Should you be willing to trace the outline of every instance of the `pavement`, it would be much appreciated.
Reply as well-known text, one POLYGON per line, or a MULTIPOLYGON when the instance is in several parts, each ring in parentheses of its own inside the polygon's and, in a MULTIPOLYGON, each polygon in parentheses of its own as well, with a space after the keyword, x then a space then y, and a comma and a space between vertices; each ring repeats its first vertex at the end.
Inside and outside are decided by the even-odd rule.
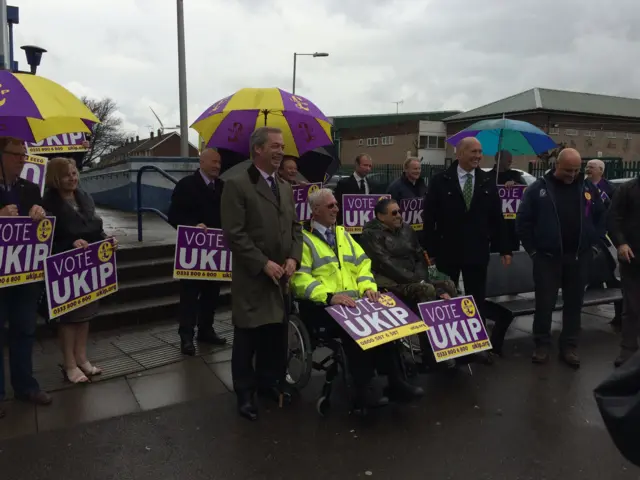
MULTIPOLYGON (((628 480, 640 478, 640 470, 624 461, 610 440, 593 399, 592 389, 612 371, 618 340, 607 324, 613 313, 607 306, 584 309, 581 345, 582 368, 576 372, 555 360, 545 367, 530 364, 530 316, 515 320, 506 346, 507 356, 491 367, 475 365, 471 376, 464 368, 454 375, 432 375, 418 377, 428 394, 419 403, 383 408, 366 422, 349 416, 340 390, 329 416, 321 418, 314 409, 323 379, 316 374, 293 406, 283 409, 267 404, 262 405, 260 420, 254 424, 237 417, 231 388, 230 349, 200 352, 200 357, 184 359, 178 354, 155 354, 168 363, 163 366, 142 360, 145 352, 175 349, 175 326, 167 323, 153 326, 147 330, 98 338, 94 347, 110 345, 138 363, 138 370, 129 374, 112 372, 106 360, 98 363, 106 367, 105 378, 92 384, 53 391, 54 405, 47 407, 32 407, 8 401, 8 417, 0 421, 0 478, 13 480, 62 479, 156 479, 345 479, 349 478, 503 480, 628 480), (164 341, 145 348, 128 348, 126 339, 137 336, 164 341)), ((560 325, 560 315, 553 320, 556 333, 560 325)), ((228 318, 217 322, 223 332, 228 318)), ((42 349, 54 348, 44 342, 42 349)))

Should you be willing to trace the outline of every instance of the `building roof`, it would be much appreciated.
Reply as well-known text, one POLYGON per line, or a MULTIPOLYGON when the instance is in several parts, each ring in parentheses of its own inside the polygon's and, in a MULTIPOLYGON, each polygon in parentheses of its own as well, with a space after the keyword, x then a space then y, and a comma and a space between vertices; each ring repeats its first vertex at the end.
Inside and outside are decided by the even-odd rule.
MULTIPOLYGON (((134 153, 141 152, 150 151, 154 149, 173 135, 180 136, 180 134, 176 132, 169 132, 160 135, 156 135, 148 138, 130 141, 101 157, 100 162, 108 162, 112 160, 123 156, 125 157, 133 155, 134 153)), ((196 148, 194 145, 189 142, 190 147, 196 148)))
POLYGON ((421 112, 416 112, 393 114, 365 115, 336 116, 332 117, 333 127, 336 130, 358 128, 379 126, 400 123, 408 121, 418 121, 422 120, 429 121, 441 121, 460 112, 456 111, 443 111, 421 112))
POLYGON ((529 90, 468 111, 454 115, 445 119, 446 122, 464 121, 477 118, 495 117, 504 114, 537 111, 551 111, 613 117, 640 118, 640 99, 628 98, 604 95, 542 88, 534 88, 529 90))

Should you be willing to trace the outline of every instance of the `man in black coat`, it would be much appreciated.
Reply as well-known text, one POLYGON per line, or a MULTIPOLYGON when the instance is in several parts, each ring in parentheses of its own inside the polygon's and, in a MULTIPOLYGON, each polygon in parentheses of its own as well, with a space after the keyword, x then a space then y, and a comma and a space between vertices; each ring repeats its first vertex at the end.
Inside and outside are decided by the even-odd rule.
MULTIPOLYGON (((11 382, 16 399, 42 405, 49 405, 52 401, 51 396, 41 390, 37 381, 33 376, 32 354, 37 318, 37 303, 42 291, 42 284, 38 282, 0 288, 0 345, 3 345, 2 339, 6 321, 9 326, 8 346, 9 350, 11 382)), ((23 140, 11 137, 0 137, 0 217, 30 216, 35 222, 45 218, 45 211, 41 205, 42 201, 39 187, 33 183, 19 177, 25 164, 26 152, 23 140)), ((0 348, 0 419, 6 415, 1 406, 5 394, 4 369, 4 356, 0 348)))
POLYGON ((387 192, 399 204, 402 200, 416 198, 425 196, 427 188, 424 180, 421 176, 421 163, 419 159, 415 157, 411 157, 404 161, 403 168, 404 171, 401 177, 392 182, 388 187, 387 192))
MULTIPOLYGON (((200 155, 200 169, 193 174, 181 179, 174 189, 167 219, 176 229, 178 225, 193 226, 204 228, 221 228, 220 207, 223 183, 219 178, 221 166, 221 157, 215 149, 204 149, 200 155)), ((182 354, 195 355, 195 349, 193 341, 195 325, 198 326, 198 341, 218 345, 226 344, 226 339, 219 337, 213 328, 214 316, 220 292, 220 282, 211 280, 180 280, 180 322, 179 331, 182 354)))
MULTIPOLYGON (((436 263, 439 270, 446 274, 457 284, 462 273, 465 294, 473 296, 484 321, 484 305, 489 258, 492 245, 501 255, 504 266, 510 265, 512 252, 508 247, 506 228, 495 178, 489 173, 483 171, 479 166, 482 156, 482 146, 477 139, 471 137, 461 140, 456 149, 457 159, 449 169, 433 177, 430 181, 424 204, 424 220, 423 243, 426 251, 436 263)), ((478 359, 487 362, 491 361, 487 355, 479 355, 478 359)))
POLYGON ((355 160, 355 169, 353 174, 338 181, 334 193, 337 202, 340 210, 338 214, 337 225, 343 225, 343 195, 348 194, 370 194, 379 193, 376 185, 366 178, 368 174, 372 171, 373 166, 371 157, 367 154, 359 154, 355 160))

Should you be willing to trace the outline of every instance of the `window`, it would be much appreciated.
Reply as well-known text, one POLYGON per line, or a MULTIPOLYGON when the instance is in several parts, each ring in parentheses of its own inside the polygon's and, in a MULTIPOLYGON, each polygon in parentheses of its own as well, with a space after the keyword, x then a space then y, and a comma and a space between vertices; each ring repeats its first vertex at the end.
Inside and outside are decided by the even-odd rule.
POLYGON ((364 145, 364 141, 363 139, 359 139, 358 142, 358 146, 362 146, 364 145))
POLYGON ((630 140, 631 138, 632 140, 632 134, 628 132, 627 131, 624 135, 624 139, 630 140))
POLYGON ((617 138, 616 137, 616 132, 607 132, 606 134, 606 138, 613 139, 617 138))
POLYGON ((584 136, 589 137, 595 137, 596 135, 595 131, 585 130, 584 132, 584 136))
POLYGON ((367 147, 371 147, 379 145, 378 144, 379 139, 377 138, 367 138, 366 143, 367 147))
POLYGON ((419 149, 445 149, 446 136, 430 135, 425 136, 420 136, 419 141, 419 149))
POLYGON ((559 135, 560 131, 561 130, 557 127, 553 127, 549 128, 549 134, 552 135, 559 135))
POLYGON ((381 137, 381 144, 384 145, 393 145, 394 143, 394 136, 383 136, 385 137, 381 137))
POLYGON ((574 129, 566 129, 565 131, 565 135, 570 136, 577 136, 578 134, 578 130, 574 129))

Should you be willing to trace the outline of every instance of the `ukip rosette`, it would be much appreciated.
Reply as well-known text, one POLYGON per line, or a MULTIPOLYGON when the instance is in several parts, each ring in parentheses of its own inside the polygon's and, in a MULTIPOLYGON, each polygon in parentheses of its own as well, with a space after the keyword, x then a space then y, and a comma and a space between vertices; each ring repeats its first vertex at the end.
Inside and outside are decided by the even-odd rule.
POLYGON ((364 350, 422 332, 427 331, 428 327, 418 316, 394 295, 390 293, 381 294, 379 301, 373 302, 365 298, 356 301, 356 307, 352 308, 342 305, 336 305, 325 308, 329 314, 358 344, 364 350))
POLYGON ((178 225, 174 264, 174 279, 232 281, 232 254, 227 244, 222 230, 215 228, 204 228, 178 225))
POLYGON ((492 348, 490 341, 474 300, 472 296, 467 296, 444 300, 440 300, 418 304, 420 315, 429 328, 427 334, 437 362, 464 356, 482 351, 488 350, 492 348))
POLYGON ((526 186, 522 185, 515 185, 508 187, 502 185, 497 186, 501 200, 503 217, 506 219, 512 220, 516 218, 518 208, 522 200, 526 186))
POLYGON ((1 217, 0 222, 0 288, 42 281, 44 277, 45 259, 50 255, 55 225, 55 217, 48 217, 40 221, 34 221, 28 217, 1 217))
POLYGON ((309 195, 315 191, 319 190, 323 185, 320 183, 312 183, 310 184, 296 185, 292 186, 295 207, 298 221, 303 222, 307 221, 311 219, 311 209, 308 200, 309 195))
POLYGON ((45 281, 49 312, 49 318, 52 319, 80 308, 118 291, 117 269, 115 245, 112 237, 104 240, 90 244, 85 248, 78 248, 54 255, 47 258, 45 264, 45 281))
POLYGON ((377 194, 345 194, 342 199, 343 225, 346 231, 353 234, 361 234, 363 230, 364 225, 374 217, 374 212, 376 204, 382 199, 391 198, 388 194, 381 195, 377 194))

